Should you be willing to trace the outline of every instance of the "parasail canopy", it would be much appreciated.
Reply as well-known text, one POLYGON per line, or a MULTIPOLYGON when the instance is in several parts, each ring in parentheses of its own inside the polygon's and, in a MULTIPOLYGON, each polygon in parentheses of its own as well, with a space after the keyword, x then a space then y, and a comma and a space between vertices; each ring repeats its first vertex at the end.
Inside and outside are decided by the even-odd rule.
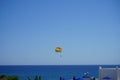
POLYGON ((56 47, 55 50, 55 52, 60 52, 61 53, 62 52, 62 48, 60 47, 56 47))

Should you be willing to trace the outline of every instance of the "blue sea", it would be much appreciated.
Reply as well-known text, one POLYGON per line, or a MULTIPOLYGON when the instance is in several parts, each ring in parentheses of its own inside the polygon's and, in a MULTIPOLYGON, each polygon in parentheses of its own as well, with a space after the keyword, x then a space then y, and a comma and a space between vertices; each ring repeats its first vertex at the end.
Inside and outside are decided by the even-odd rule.
POLYGON ((28 75, 32 80, 34 80, 35 76, 38 75, 36 76, 41 76, 42 80, 59 80, 60 76, 66 79, 67 80, 73 79, 72 78, 74 75, 77 79, 78 78, 83 76, 85 72, 89 72, 90 76, 94 76, 94 77, 98 78, 99 74, 99 66, 111 68, 112 67, 116 67, 116 65, 13 65, 5 66, 1 65, 0 68, 0 74, 5 74, 9 76, 16 75, 19 77, 19 80, 27 80, 28 75))

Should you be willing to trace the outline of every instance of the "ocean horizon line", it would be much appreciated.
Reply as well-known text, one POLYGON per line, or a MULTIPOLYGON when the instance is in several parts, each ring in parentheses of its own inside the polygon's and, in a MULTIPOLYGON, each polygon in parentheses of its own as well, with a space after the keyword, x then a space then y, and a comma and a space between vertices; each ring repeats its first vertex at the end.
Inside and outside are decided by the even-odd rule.
POLYGON ((24 64, 11 64, 9 65, 0 65, 1 66, 120 66, 120 64, 83 64, 85 65, 79 64, 61 64, 63 65, 59 64, 61 65, 55 64, 37 64, 39 65, 35 64, 30 64, 32 65, 24 64))

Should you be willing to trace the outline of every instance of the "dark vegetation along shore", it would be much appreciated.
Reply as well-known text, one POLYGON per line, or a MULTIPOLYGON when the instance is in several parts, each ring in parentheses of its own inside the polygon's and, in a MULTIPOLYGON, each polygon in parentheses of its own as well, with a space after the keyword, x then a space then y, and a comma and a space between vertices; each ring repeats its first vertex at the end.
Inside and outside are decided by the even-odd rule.
MULTIPOLYGON (((18 76, 14 75, 15 76, 8 76, 4 74, 0 74, 0 80, 19 80, 18 76)), ((41 80, 41 76, 37 76, 37 74, 34 79, 35 80, 41 80)), ((26 80, 33 80, 28 76, 26 80)))
POLYGON ((18 77, 19 76, 8 76, 4 74, 1 74, 0 76, 0 80, 19 80, 18 77))

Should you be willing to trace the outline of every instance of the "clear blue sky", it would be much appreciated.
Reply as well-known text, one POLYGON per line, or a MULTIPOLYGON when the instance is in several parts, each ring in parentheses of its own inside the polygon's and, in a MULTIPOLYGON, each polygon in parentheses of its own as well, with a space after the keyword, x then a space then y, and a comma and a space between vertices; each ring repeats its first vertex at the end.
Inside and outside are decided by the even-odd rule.
POLYGON ((70 64, 73 65, 106 64, 120 64, 120 1, 118 0, 0 0, 0 65, 55 65, 66 65, 70 64), (62 58, 57 52, 56 54, 54 50, 56 46, 62 46, 63 50, 62 54, 62 58))

